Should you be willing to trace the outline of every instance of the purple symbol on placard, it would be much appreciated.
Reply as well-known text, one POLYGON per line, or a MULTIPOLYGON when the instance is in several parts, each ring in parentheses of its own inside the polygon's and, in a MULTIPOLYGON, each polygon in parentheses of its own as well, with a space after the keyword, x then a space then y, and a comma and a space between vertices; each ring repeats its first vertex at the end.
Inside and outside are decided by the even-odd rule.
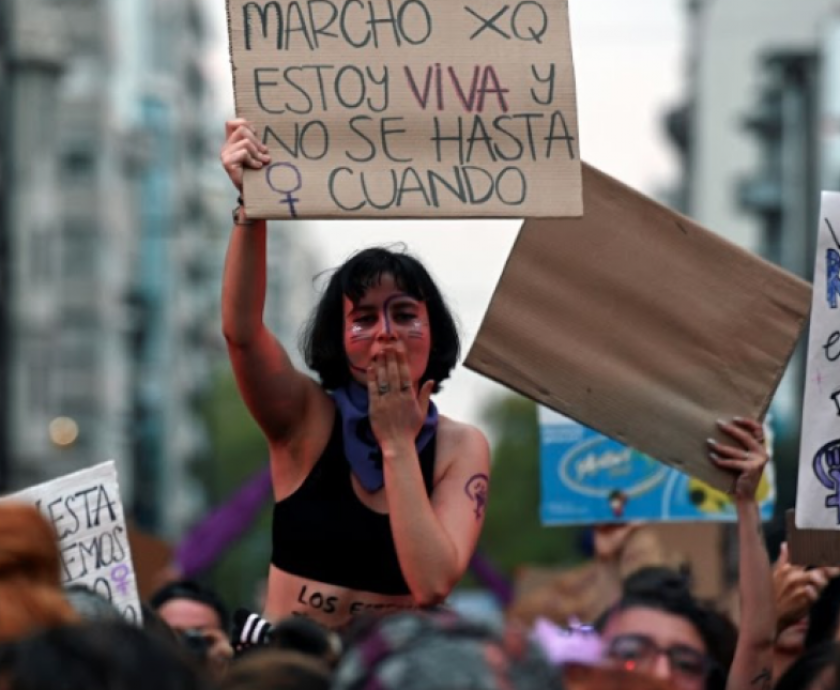
POLYGON ((120 564, 111 570, 110 576, 112 581, 116 584, 116 590, 123 595, 128 595, 128 588, 129 568, 124 564, 120 564))
POLYGON ((825 444, 816 454, 813 461, 813 470, 820 484, 834 492, 825 499, 825 507, 833 507, 837 509, 837 524, 840 524, 840 439, 825 444))
POLYGON ((280 162, 270 165, 266 170, 266 181, 269 187, 274 191, 283 196, 279 203, 288 205, 291 217, 296 219, 297 215, 295 204, 301 200, 291 195, 302 187, 302 177, 300 172, 295 165, 287 162, 280 162), (292 172, 292 181, 288 180, 288 174, 284 175, 279 169, 285 169, 292 172))

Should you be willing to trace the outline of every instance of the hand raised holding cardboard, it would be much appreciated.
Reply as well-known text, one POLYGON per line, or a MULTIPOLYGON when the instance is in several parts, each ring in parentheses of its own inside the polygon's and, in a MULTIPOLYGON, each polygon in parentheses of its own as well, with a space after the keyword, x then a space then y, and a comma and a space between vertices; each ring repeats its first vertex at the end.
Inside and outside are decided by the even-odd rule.
POLYGON ((245 119, 235 119, 226 122, 225 126, 226 136, 226 141, 221 151, 220 158, 227 173, 237 190, 242 191, 242 187, 245 168, 260 169, 271 160, 267 147, 258 140, 255 131, 245 119))
POLYGON ((734 444, 724 444, 708 438, 709 456, 715 466, 738 473, 732 491, 737 499, 754 500, 764 469, 769 459, 764 442, 764 434, 762 424, 755 420, 736 417, 729 423, 719 420, 718 425, 721 430, 733 439, 734 444))

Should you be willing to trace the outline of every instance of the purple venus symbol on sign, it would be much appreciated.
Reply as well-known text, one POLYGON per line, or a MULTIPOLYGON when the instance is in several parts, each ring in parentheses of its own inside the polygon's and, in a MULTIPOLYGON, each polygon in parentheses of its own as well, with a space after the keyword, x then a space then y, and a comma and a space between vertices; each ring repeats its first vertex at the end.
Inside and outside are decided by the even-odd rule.
POLYGON ((288 205, 291 218, 297 218, 295 203, 300 201, 300 199, 291 195, 302 187, 302 177, 300 172, 294 164, 286 162, 281 162, 270 165, 266 170, 266 182, 271 189, 283 197, 279 203, 288 205), (288 173, 283 175, 283 171, 290 171, 292 176, 290 181, 288 173))
POLYGON ((825 444, 815 455, 813 463, 813 470, 819 482, 826 488, 833 491, 825 500, 825 507, 834 507, 837 511, 836 521, 840 525, 840 439, 825 444))

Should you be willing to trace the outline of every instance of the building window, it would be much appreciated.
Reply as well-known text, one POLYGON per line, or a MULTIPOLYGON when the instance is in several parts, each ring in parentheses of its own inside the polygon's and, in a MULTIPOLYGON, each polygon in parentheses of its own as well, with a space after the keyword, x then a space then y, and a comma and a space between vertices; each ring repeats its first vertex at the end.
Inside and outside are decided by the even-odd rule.
POLYGON ((65 153, 62 159, 62 167, 64 173, 75 178, 82 177, 88 178, 92 176, 95 168, 95 159, 91 151, 79 150, 72 150, 65 153))
POLYGON ((29 268, 28 277, 35 283, 42 285, 50 284, 53 279, 52 269, 54 264, 52 258, 55 245, 55 237, 44 227, 33 227, 30 231, 28 245, 28 264, 29 268))
POLYGON ((40 342, 28 342, 25 351, 26 362, 24 367, 26 404, 30 414, 35 415, 48 415, 51 409, 52 397, 51 393, 53 382, 52 378, 53 372, 51 349, 40 342))

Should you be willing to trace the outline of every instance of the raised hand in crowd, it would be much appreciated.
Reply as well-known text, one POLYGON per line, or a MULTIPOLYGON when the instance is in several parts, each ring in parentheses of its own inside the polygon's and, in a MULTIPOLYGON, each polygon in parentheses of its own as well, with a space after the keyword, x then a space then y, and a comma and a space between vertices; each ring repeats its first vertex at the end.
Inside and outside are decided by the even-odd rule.
POLYGON ((727 683, 727 690, 770 690, 773 681, 772 672, 773 650, 776 631, 776 621, 774 589, 769 559, 765 545, 756 493, 768 460, 762 424, 758 421, 736 417, 729 422, 718 421, 719 430, 729 437, 728 442, 708 441, 710 459, 716 466, 733 474, 732 490, 738 518, 739 560, 740 629, 734 658, 727 683))
POLYGON ((266 146, 260 142, 255 131, 245 119, 236 119, 226 122, 226 141, 220 155, 220 159, 234 186, 241 192, 243 188, 244 168, 259 169, 271 162, 271 157, 266 146))
POLYGON ((831 579, 840 575, 840 568, 830 567, 808 569, 790 563, 788 547, 787 543, 782 543, 779 555, 773 567, 773 577, 777 615, 776 636, 773 668, 774 678, 779 678, 804 651, 806 632, 808 628, 810 610, 831 579))
POLYGON ((832 578, 840 576, 840 567, 824 567, 808 569, 790 563, 788 546, 785 541, 781 546, 778 558, 773 567, 773 576, 777 615, 777 633, 781 633, 785 629, 802 621, 807 617, 809 610, 827 584, 832 578))

